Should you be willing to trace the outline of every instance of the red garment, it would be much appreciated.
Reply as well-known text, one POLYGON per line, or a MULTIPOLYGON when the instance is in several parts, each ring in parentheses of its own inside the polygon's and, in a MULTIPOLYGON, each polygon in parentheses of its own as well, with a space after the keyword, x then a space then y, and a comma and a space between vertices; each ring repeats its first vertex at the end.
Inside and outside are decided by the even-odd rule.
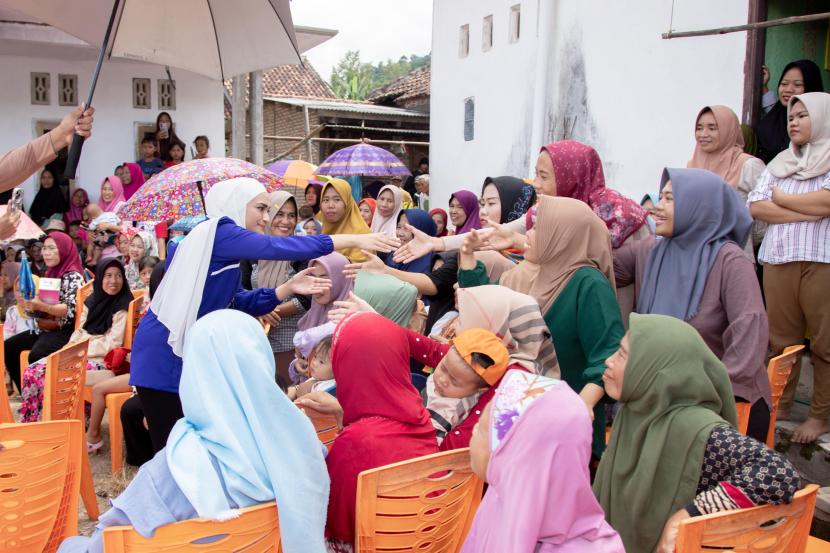
POLYGON ((438 237, 442 237, 448 235, 447 225, 449 220, 448 213, 444 210, 440 208, 435 208, 429 211, 429 216, 434 216, 435 214, 439 214, 442 216, 444 223, 444 229, 441 233, 436 235, 438 237))
POLYGON ((334 331, 331 356, 334 375, 337 383, 337 397, 343 409, 344 428, 336 438, 326 459, 331 481, 327 526, 327 536, 351 544, 354 540, 357 479, 360 472, 385 465, 438 452, 437 444, 430 418, 410 380, 409 364, 410 350, 405 330, 388 319, 373 313, 358 313, 345 318, 334 331))
POLYGON ((126 200, 129 200, 145 182, 143 172, 140 165, 136 163, 126 162, 123 165, 125 169, 130 173, 131 179, 130 184, 124 186, 124 196, 126 200))
POLYGON ((72 238, 63 232, 52 231, 46 240, 54 240, 58 249, 59 261, 58 265, 54 267, 48 267, 44 275, 47 278, 62 278, 67 272, 77 272, 83 274, 84 270, 82 264, 77 248, 72 238))
POLYGON ((588 204, 607 226, 611 237, 613 249, 619 247, 646 222, 648 214, 638 203, 614 190, 606 187, 601 161, 597 153, 592 147, 573 140, 565 140, 552 143, 542 148, 550 157, 552 161, 556 180, 557 196, 573 198, 588 204))

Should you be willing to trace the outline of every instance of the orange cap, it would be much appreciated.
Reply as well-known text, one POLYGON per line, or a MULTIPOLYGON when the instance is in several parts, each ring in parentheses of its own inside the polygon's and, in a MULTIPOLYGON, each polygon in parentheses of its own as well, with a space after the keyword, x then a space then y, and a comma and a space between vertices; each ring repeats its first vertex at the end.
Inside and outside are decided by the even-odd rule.
POLYGON ((507 349, 495 334, 487 330, 479 328, 464 330, 454 338, 453 344, 465 362, 473 368, 481 378, 491 386, 495 385, 502 377, 506 371, 509 363, 509 355, 507 349), (486 368, 472 361, 472 353, 484 354, 493 360, 494 364, 486 368))

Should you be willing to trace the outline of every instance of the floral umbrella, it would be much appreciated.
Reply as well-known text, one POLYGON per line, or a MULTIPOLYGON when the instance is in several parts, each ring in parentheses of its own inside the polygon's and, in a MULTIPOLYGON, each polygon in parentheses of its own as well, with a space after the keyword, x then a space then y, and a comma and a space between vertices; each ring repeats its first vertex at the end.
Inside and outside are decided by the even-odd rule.
POLYGON ((269 192, 282 188, 283 182, 278 176, 260 167, 242 160, 231 158, 208 158, 187 161, 169 168, 153 176, 124 204, 118 209, 118 216, 125 220, 138 221, 163 221, 178 220, 184 217, 199 215, 205 213, 203 197, 214 184, 231 178, 244 177, 254 178, 263 184, 269 192))
POLYGON ((399 176, 404 177, 412 174, 400 159, 390 152, 384 149, 364 143, 340 149, 328 157, 317 169, 318 174, 345 176, 373 176, 382 177, 399 176))

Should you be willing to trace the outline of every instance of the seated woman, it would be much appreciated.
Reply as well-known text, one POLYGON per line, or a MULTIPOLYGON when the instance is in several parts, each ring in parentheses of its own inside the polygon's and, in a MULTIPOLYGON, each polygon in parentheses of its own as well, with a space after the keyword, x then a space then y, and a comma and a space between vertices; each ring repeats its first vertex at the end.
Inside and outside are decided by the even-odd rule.
POLYGON ((331 480, 331 489, 326 529, 332 551, 351 551, 354 543, 357 478, 361 471, 437 452, 438 450, 429 416, 410 380, 409 361, 410 352, 405 330, 378 314, 358 313, 349 316, 338 325, 333 338, 332 365, 337 384, 337 398, 342 406, 342 430, 335 440, 326 460, 331 480))
POLYGON ((663 175, 659 202, 655 210, 656 230, 660 240, 651 237, 617 249, 613 260, 617 286, 635 285, 636 309, 637 313, 670 315, 686 321, 695 328, 715 355, 726 365, 737 401, 750 402, 751 408, 748 435, 762 441, 766 440, 770 416, 770 388, 765 366, 768 338, 768 321, 753 265, 742 250, 748 239, 752 221, 739 195, 716 174, 701 169, 666 169, 663 175))
MULTIPOLYGON (((352 235, 365 234, 372 232, 362 218, 359 209, 352 196, 351 188, 348 182, 337 178, 329 180, 322 188, 320 210, 322 214, 322 233, 326 235, 337 235, 348 234, 352 235)), ((340 248, 336 250, 352 261, 363 261, 366 257, 359 248, 340 248)))
POLYGON ((274 360, 268 341, 255 319, 236 310, 218 310, 196 321, 187 337, 180 388, 184 417, 175 424, 165 447, 143 466, 126 490, 112 502, 112 508, 102 515, 91 538, 75 537, 64 540, 59 553, 102 552, 102 532, 108 526, 132 525, 143 537, 151 538, 158 527, 198 517, 222 521, 238 516, 238 509, 276 500, 282 548, 286 553, 325 552, 324 530, 329 482, 321 446, 310 420, 292 404, 276 385, 274 360))
POLYGON ((71 237, 61 232, 53 232, 45 239, 42 250, 43 259, 47 267, 43 277, 61 280, 58 304, 48 304, 37 298, 23 302, 22 308, 27 312, 36 314, 41 333, 23 332, 4 341, 5 366, 12 380, 22 392, 21 378, 20 355, 22 351, 30 350, 29 359, 39 360, 44 358, 65 346, 74 332, 77 291, 84 284, 83 269, 78 252, 71 237))
MULTIPOLYGON (((88 338, 87 384, 92 384, 115 375, 107 369, 103 358, 112 350, 123 346, 129 305, 133 297, 127 285, 123 266, 119 260, 110 258, 99 263, 93 286, 93 292, 85 302, 79 328, 72 333, 68 343, 72 345, 88 338)), ((24 372, 20 412, 21 422, 34 422, 40 420, 42 407, 45 378, 46 359, 40 359, 28 366, 24 372)), ((104 443, 99 438, 98 443, 87 443, 88 450, 92 451, 100 448, 104 443)))
MULTIPOLYGON (((604 449, 604 429, 605 425, 602 378, 604 360, 615 350, 624 332, 619 306, 614 292, 614 274, 608 228, 586 203, 570 198, 542 196, 538 205, 535 225, 527 234, 528 243, 524 261, 502 275, 498 283, 518 292, 529 295, 537 301, 554 343, 563 379, 577 392, 594 412, 594 462, 598 461, 604 449)), ((460 287, 472 287, 491 283, 484 264, 474 258, 474 251, 481 242, 479 231, 471 231, 466 236, 459 260, 460 268, 458 282, 460 287)))
POLYGON ((474 472, 489 485, 462 548, 461 553, 501 553, 509 551, 538 552, 625 553, 620 536, 605 520, 603 512, 591 490, 588 463, 591 453, 591 420, 579 397, 561 381, 511 369, 505 376, 502 385, 484 411, 474 431, 470 446, 471 465, 474 472))
MULTIPOLYGON (((414 235, 409 227, 415 228, 422 233, 431 236, 435 236, 437 231, 436 225, 433 219, 426 211, 419 209, 407 209, 402 211, 398 214, 396 235, 402 245, 413 239, 414 235)), ((425 274, 431 272, 432 268, 432 255, 429 254, 405 263, 398 263, 393 260, 391 255, 387 256, 386 264, 392 268, 400 271, 420 273, 425 274)))
POLYGON ((607 361, 603 378, 608 396, 619 401, 620 408, 614 420, 609 443, 598 469, 594 489, 608 521, 620 533, 627 553, 674 553, 678 523, 686 518, 726 510, 789 502, 800 486, 799 474, 785 458, 754 439, 741 434, 735 429, 736 413, 732 389, 726 368, 710 350, 695 328, 673 316, 631 314, 630 328, 617 351, 607 361))

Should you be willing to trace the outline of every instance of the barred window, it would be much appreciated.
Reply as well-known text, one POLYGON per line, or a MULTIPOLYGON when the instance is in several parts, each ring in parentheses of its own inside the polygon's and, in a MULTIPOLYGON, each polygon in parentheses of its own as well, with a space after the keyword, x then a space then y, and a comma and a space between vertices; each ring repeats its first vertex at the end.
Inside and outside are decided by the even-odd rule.
POLYGON ((58 103, 62 106, 78 106, 77 82, 78 78, 77 75, 63 74, 58 74, 58 81, 59 86, 58 93, 58 103))
POLYGON ((151 109, 151 79, 147 78, 132 78, 133 109, 151 109))
POLYGON ((175 110, 176 106, 176 91, 175 80, 168 80, 158 79, 158 86, 159 110, 175 110))
POLYGON ((50 73, 41 73, 31 72, 31 84, 30 88, 31 98, 31 103, 34 105, 50 105, 50 73))

